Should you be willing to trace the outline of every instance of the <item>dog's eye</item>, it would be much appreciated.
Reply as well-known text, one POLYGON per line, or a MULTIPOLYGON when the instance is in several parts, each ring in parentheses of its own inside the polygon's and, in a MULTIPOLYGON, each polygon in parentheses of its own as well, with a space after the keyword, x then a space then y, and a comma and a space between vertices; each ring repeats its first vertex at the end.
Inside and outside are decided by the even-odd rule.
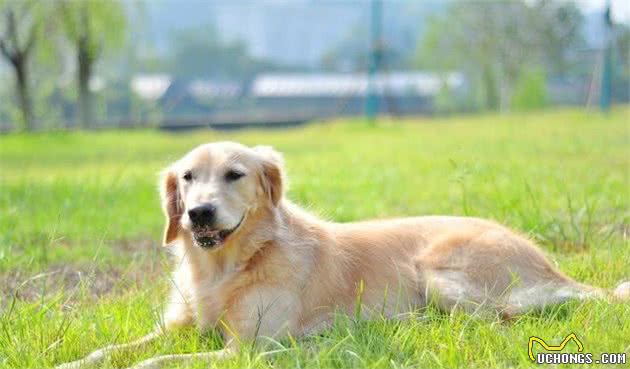
POLYGON ((233 170, 229 170, 225 175, 225 180, 228 182, 232 182, 237 180, 244 176, 245 174, 239 171, 233 170))
POLYGON ((192 172, 190 171, 186 171, 188 172, 185 172, 182 178, 187 182, 189 182, 193 179, 192 172))

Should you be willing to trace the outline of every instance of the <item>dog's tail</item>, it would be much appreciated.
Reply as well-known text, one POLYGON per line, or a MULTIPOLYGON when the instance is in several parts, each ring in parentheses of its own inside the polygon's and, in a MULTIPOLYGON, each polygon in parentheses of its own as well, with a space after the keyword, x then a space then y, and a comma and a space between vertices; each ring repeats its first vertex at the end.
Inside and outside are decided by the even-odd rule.
POLYGON ((630 301, 630 281, 626 281, 621 283, 620 283, 613 292, 612 296, 615 301, 630 301))

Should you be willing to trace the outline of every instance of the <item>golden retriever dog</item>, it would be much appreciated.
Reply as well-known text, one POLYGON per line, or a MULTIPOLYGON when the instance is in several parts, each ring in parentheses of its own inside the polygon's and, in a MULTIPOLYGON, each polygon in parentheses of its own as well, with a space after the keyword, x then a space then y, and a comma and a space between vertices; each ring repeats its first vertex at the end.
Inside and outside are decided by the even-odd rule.
MULTIPOLYGON (((161 194, 166 220, 164 242, 176 256, 172 293, 162 326, 149 335, 129 344, 105 347, 78 361, 64 364, 59 368, 76 368, 100 362, 114 351, 139 347, 157 338, 165 330, 194 325, 202 329, 218 328, 225 338, 226 348, 215 352, 160 356, 141 362, 135 368, 157 368, 167 363, 201 359, 209 360, 224 358, 237 350, 240 343, 259 336, 282 337, 288 334, 298 337, 314 333, 328 326, 335 312, 352 313, 360 302, 362 315, 383 314, 391 318, 402 317, 431 303, 445 311, 459 308, 472 313, 479 311, 493 312, 504 318, 571 299, 604 298, 608 292, 572 280, 557 269, 531 241, 498 224, 482 219, 451 216, 428 216, 341 224, 319 219, 284 198, 285 176, 281 154, 268 147, 247 147, 237 143, 222 142, 200 145, 164 171, 161 186, 161 194)), ((630 282, 625 282, 613 292, 611 299, 626 300, 630 299, 630 282)))

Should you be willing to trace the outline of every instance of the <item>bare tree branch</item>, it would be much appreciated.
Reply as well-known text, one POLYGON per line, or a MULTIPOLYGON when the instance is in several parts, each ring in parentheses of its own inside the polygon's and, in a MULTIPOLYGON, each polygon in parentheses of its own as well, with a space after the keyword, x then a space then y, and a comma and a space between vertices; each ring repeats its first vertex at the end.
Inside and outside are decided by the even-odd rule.
POLYGON ((21 54, 20 44, 18 38, 18 29, 15 17, 16 17, 15 12, 11 7, 7 11, 7 29, 8 37, 12 38, 13 46, 13 55, 16 56, 21 54))

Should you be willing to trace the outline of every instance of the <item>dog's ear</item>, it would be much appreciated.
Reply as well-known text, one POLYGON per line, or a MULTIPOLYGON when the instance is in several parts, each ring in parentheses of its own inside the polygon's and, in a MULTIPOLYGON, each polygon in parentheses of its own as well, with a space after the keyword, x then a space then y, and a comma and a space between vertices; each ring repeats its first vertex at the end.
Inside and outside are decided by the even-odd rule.
POLYGON ((163 210, 166 217, 166 222, 163 239, 163 245, 166 246, 174 241, 179 235, 181 228, 180 222, 183 212, 184 207, 178 187, 177 175, 170 169, 168 169, 163 172, 161 181, 160 190, 163 210))
POLYGON ((262 165, 261 186, 273 205, 277 205, 283 196, 284 192, 284 177, 283 173, 284 161, 282 155, 269 146, 255 146, 254 151, 260 156, 262 165))

